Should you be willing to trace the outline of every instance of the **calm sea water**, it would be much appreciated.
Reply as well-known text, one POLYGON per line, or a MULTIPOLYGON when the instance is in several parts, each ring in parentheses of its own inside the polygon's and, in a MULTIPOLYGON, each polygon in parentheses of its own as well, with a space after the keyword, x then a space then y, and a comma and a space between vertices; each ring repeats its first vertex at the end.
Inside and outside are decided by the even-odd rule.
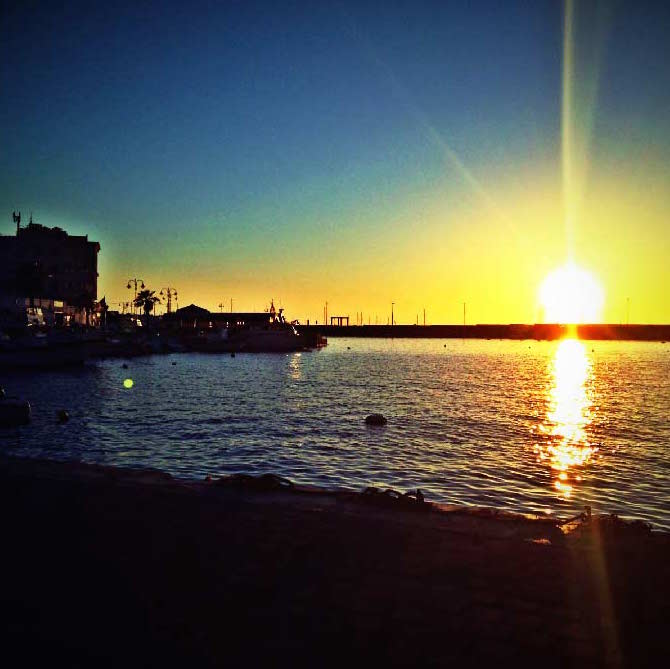
POLYGON ((429 500, 566 516, 591 505, 594 510, 647 520, 657 528, 670 529, 670 345, 658 343, 331 339, 326 349, 309 353, 236 355, 179 354, 132 359, 95 362, 74 371, 2 374, 0 381, 9 394, 28 398, 33 408, 33 423, 21 428, 0 430, 0 449, 6 454, 161 468, 178 476, 199 477, 236 472, 275 472, 296 482, 361 489, 370 485, 406 490, 420 486, 429 500), (385 428, 367 428, 364 416, 377 411, 389 418, 385 428), (57 424, 56 411, 65 407, 72 418, 66 425, 57 424), (132 378, 133 388, 123 387, 132 378))

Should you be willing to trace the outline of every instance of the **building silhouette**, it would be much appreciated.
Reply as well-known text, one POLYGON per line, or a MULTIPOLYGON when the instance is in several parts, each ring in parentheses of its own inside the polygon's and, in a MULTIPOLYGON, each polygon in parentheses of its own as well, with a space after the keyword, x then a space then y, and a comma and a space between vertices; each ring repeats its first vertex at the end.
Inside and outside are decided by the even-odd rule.
POLYGON ((59 227, 50 228, 33 222, 31 215, 30 223, 22 228, 20 224, 20 213, 14 217, 17 227, 15 235, 0 235, 0 308, 4 310, 38 312, 56 321, 85 323, 89 320, 97 298, 97 264, 100 247, 98 242, 89 241, 87 236, 72 236, 59 227))

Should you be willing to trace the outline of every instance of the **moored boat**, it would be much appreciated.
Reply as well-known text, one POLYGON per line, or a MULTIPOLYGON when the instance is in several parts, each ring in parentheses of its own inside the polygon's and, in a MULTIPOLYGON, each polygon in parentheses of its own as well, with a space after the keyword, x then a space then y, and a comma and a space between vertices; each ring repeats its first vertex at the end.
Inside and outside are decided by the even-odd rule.
POLYGON ((14 397, 9 397, 5 396, 4 390, 0 388, 0 427, 14 427, 26 424, 30 421, 31 410, 30 403, 26 400, 14 397))
POLYGON ((180 344, 185 350, 208 352, 283 352, 302 351, 309 347, 305 337, 298 332, 293 324, 287 322, 283 314, 283 309, 276 310, 272 301, 269 310, 264 312, 213 314, 192 305, 184 310, 180 323, 181 327, 180 344))

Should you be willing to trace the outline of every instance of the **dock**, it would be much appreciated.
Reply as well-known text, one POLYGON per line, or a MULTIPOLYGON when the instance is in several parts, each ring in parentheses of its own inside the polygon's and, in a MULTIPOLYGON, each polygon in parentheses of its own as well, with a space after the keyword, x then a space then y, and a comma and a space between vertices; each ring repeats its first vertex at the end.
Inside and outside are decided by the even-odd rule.
POLYGON ((411 338, 485 339, 538 340, 555 340, 576 335, 579 339, 592 340, 637 341, 670 341, 670 324, 647 325, 643 324, 584 324, 575 326, 559 324, 476 324, 472 325, 321 325, 298 326, 301 333, 317 332, 327 337, 411 338))

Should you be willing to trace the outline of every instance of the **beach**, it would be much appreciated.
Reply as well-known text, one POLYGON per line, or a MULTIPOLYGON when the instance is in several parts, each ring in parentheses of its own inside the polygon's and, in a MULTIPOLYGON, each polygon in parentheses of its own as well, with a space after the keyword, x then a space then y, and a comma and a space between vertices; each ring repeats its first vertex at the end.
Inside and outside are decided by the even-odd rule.
POLYGON ((1 609, 6 651, 18 652, 24 667, 50 662, 70 666, 262 666, 304 665, 475 666, 490 663, 551 666, 656 666, 663 662, 670 587, 670 534, 605 516, 582 516, 568 524, 487 510, 422 503, 414 498, 295 486, 281 478, 176 479, 164 472, 6 457, 0 460, 3 529, 1 609))

